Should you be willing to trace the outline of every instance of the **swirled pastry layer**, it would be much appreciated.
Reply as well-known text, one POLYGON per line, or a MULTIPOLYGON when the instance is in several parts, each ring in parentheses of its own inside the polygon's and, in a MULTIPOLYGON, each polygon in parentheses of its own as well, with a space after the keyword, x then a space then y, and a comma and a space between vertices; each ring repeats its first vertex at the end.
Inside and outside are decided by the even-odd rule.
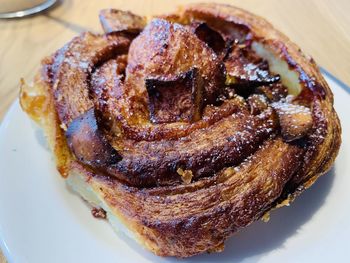
POLYGON ((120 227, 118 222, 122 222, 139 242, 158 255, 185 257, 208 251, 221 251, 226 239, 236 231, 250 224, 281 203, 290 201, 328 170, 336 157, 340 143, 340 124, 333 107, 332 93, 313 60, 302 53, 298 47, 263 19, 237 8, 213 4, 195 4, 183 7, 173 14, 155 17, 149 20, 131 13, 118 10, 104 10, 99 14, 105 34, 84 33, 76 37, 51 56, 43 60, 42 69, 32 88, 23 84, 21 95, 21 107, 44 127, 56 159, 59 171, 68 179, 69 184, 94 206, 104 209, 113 226, 120 227))

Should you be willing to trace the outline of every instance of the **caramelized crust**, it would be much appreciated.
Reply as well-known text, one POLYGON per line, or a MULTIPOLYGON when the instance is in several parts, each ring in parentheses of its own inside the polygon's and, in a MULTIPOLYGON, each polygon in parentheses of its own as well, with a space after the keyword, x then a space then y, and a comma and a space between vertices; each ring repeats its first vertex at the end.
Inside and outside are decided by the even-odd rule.
POLYGON ((61 120, 62 124, 67 125, 74 119, 85 112, 93 106, 92 102, 89 97, 89 91, 88 80, 92 71, 94 70, 95 66, 104 62, 120 53, 126 53, 130 40, 124 37, 114 36, 98 36, 88 32, 75 38, 54 54, 52 64, 47 65, 49 76, 45 76, 52 84, 52 91, 58 114, 61 120))
POLYGON ((268 109, 260 115, 254 117, 243 113, 233 115, 219 121, 215 124, 208 128, 195 131, 188 136, 179 138, 178 140, 171 140, 167 141, 163 140, 150 142, 146 141, 134 142, 125 142, 122 148, 119 144, 119 148, 123 159, 116 165, 116 169, 111 168, 110 173, 118 177, 119 172, 128 176, 123 179, 133 185, 137 185, 145 187, 156 185, 167 185, 175 181, 179 182, 182 180, 180 175, 175 171, 180 168, 192 171, 195 179, 200 177, 212 175, 224 167, 238 164, 257 149, 263 140, 273 134, 277 127, 276 116, 272 110, 268 109))
POLYGON ((269 74, 268 64, 260 58, 250 50, 247 50, 245 44, 234 45, 231 52, 229 52, 225 61, 225 65, 227 73, 226 84, 231 85, 237 86, 243 93, 242 89, 248 90, 257 86, 265 85, 274 83, 279 81, 280 77, 277 75, 273 76, 269 74))
POLYGON ((21 92, 21 107, 44 128, 61 173, 68 178, 68 183, 96 208, 94 213, 106 216, 115 227, 115 221, 120 221, 140 243, 157 255, 187 257, 207 251, 221 251, 227 238, 240 229, 257 220, 274 208, 290 202, 305 189, 309 187, 330 168, 336 157, 341 141, 339 120, 333 108, 333 95, 313 60, 305 56, 297 46, 263 19, 240 9, 225 5, 211 4, 193 4, 180 8, 178 12, 152 19, 147 26, 142 18, 127 12, 116 10, 105 10, 99 15, 106 34, 100 35, 85 33, 75 38, 43 62, 42 70, 36 79, 33 88, 23 84, 21 92))

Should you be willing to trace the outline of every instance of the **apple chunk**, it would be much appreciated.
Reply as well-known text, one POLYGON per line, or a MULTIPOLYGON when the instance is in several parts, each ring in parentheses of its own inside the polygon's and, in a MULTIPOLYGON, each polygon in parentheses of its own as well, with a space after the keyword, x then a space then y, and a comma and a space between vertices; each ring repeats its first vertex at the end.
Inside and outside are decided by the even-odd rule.
POLYGON ((68 145, 78 160, 86 164, 95 168, 103 168, 110 165, 116 164, 121 158, 117 151, 112 147, 99 129, 97 123, 94 110, 92 107, 90 110, 75 119, 70 123, 66 132, 66 136, 68 145))
POLYGON ((117 32, 126 31, 124 32, 136 33, 140 32, 144 28, 146 24, 146 20, 142 17, 134 14, 128 11, 124 11, 115 9, 104 9, 100 11, 99 17, 100 21, 103 28, 106 33, 117 32))
POLYGON ((146 87, 148 92, 149 102, 150 120, 154 123, 159 123, 181 121, 186 121, 193 122, 198 121, 201 117, 203 103, 204 83, 203 79, 200 75, 198 69, 194 68, 189 71, 176 77, 171 79, 159 78, 146 79, 146 87))
POLYGON ((308 133, 312 127, 313 123, 312 115, 310 109, 304 106, 300 105, 293 104, 285 102, 277 102, 270 105, 276 110, 280 122, 282 138, 286 141, 292 141, 303 137, 308 134, 308 133))

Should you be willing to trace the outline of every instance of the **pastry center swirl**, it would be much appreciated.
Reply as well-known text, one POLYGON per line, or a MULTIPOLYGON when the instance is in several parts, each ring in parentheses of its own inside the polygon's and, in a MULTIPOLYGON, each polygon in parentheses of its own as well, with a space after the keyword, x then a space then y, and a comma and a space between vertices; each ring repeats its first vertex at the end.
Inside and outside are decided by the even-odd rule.
POLYGON ((168 21, 164 19, 153 19, 146 26, 142 18, 130 16, 130 26, 109 23, 107 16, 101 19, 106 31, 105 35, 84 34, 74 39, 56 53, 51 64, 46 71, 52 85, 56 107, 60 120, 65 128, 68 145, 76 158, 94 170, 136 187, 147 187, 186 184, 199 180, 204 177, 212 177, 224 169, 238 165, 255 152, 266 140, 281 135, 287 141, 299 139, 305 135, 310 125, 308 108, 290 104, 287 100, 287 88, 282 85, 279 76, 270 72, 268 63, 254 53, 251 47, 251 35, 240 28, 221 31, 209 24, 196 20, 183 24, 168 21), (289 114, 300 114, 300 123, 293 123, 298 129, 287 130, 289 114))

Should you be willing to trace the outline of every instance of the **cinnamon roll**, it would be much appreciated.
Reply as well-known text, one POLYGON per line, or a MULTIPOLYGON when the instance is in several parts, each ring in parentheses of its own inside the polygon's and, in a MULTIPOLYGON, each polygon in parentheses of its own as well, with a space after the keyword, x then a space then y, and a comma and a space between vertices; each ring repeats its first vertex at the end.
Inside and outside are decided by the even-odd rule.
POLYGON ((93 206, 93 214, 108 219, 114 228, 121 229, 155 254, 162 256, 188 257, 207 251, 223 251, 225 240, 237 231, 265 215, 272 209, 288 203, 316 181, 318 177, 330 169, 338 152, 341 140, 340 124, 333 106, 333 95, 313 59, 303 54, 299 47, 262 18, 235 7, 216 4, 192 4, 180 8, 177 12, 148 19, 128 12, 111 9, 100 11, 100 20, 105 33, 97 34, 86 32, 74 38, 63 47, 42 61, 42 67, 31 87, 22 81, 20 100, 22 108, 44 128, 59 170, 70 186, 93 206))

